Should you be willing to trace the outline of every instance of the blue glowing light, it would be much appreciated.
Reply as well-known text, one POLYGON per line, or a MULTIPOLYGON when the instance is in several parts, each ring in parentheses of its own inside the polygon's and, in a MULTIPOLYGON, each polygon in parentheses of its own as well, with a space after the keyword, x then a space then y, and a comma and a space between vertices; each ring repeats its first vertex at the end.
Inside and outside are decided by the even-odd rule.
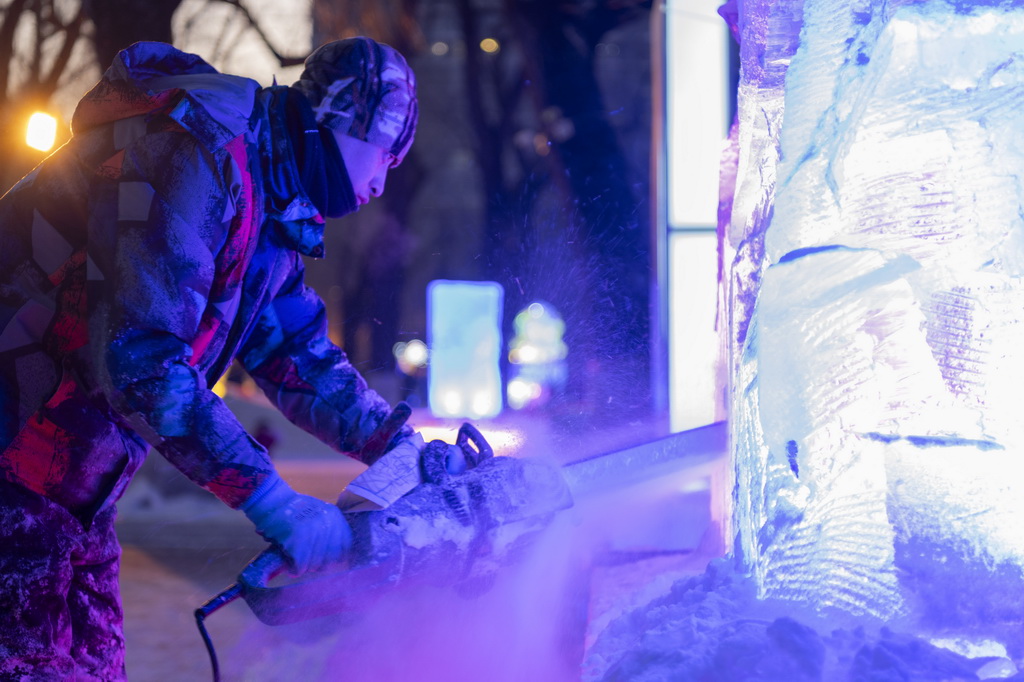
POLYGON ((498 283, 436 280, 428 284, 428 343, 430 350, 430 362, 428 370, 428 400, 432 414, 443 417, 464 417, 476 419, 496 416, 502 409, 502 383, 500 373, 500 354, 503 343, 500 328, 503 304, 503 289, 498 283))

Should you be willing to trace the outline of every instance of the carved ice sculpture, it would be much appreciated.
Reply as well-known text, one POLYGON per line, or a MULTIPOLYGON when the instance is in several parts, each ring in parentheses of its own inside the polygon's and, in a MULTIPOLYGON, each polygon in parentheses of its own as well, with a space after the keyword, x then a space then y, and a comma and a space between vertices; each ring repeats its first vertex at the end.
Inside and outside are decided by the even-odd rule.
POLYGON ((1002 611, 1021 613, 1021 568, 1024 564, 1024 414, 1018 394, 1024 385, 1024 12, 1013 2, 762 0, 738 4, 742 65, 738 125, 732 136, 737 155, 734 195, 725 197, 722 228, 731 306, 733 450, 736 464, 736 553, 755 576, 762 596, 808 602, 820 610, 888 618, 910 611, 947 625, 963 619, 1000 619, 1002 611))

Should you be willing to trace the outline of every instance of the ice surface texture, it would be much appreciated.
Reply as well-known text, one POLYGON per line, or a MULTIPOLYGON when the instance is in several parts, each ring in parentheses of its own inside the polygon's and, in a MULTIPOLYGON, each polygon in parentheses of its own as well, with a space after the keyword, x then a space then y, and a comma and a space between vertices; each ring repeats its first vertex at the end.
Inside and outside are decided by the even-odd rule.
POLYGON ((737 153, 731 211, 723 211, 721 230, 731 313, 733 446, 736 464, 736 554, 754 575, 762 596, 807 601, 824 611, 888 618, 921 609, 940 622, 999 618, 1020 606, 1019 586, 1024 558, 1024 497, 1019 490, 1024 427, 1015 396, 1024 379, 1024 187, 1024 11, 1013 2, 762 0, 737 3, 742 67, 735 145, 737 153), (968 592, 963 584, 980 579, 988 583, 968 592))

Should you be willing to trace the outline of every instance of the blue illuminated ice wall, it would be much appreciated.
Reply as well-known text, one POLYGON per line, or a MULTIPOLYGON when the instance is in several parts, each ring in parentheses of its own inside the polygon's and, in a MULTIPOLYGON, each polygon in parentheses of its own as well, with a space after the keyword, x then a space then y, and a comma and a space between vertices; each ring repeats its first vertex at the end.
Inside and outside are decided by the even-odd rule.
POLYGON ((1015 2, 950 3, 937 1, 757 0, 724 8, 737 22, 742 62, 738 128, 733 131, 731 171, 734 192, 724 198, 720 237, 730 266, 724 286, 730 299, 732 444, 736 467, 735 530, 737 556, 755 576, 762 595, 809 603, 820 610, 888 618, 912 612, 933 623, 996 622, 1021 612, 1021 568, 1024 564, 1024 425, 1018 396, 1024 380, 1024 14, 1015 2))

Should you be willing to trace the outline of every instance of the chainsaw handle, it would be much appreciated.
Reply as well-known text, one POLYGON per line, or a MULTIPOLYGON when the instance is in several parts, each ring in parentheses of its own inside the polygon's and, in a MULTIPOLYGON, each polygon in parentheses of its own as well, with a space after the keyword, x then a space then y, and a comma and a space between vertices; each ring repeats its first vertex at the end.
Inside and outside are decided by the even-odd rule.
POLYGON ((477 466, 484 460, 493 457, 493 451, 490 445, 476 427, 466 421, 460 428, 457 435, 456 445, 462 449, 467 459, 468 468, 473 468, 477 466), (470 442, 474 446, 475 450, 469 447, 470 442))
POLYGON ((194 614, 198 629, 210 657, 214 681, 220 682, 219 664, 213 644, 205 625, 205 618, 216 611, 240 597, 245 598, 247 588, 258 587, 266 587, 271 579, 286 568, 285 558, 277 548, 271 547, 261 552, 243 569, 236 582, 226 588, 195 610, 194 614))
POLYGON ((247 586, 257 586, 264 587, 268 585, 271 580, 285 570, 287 566, 284 556, 277 547, 270 547, 259 554, 245 567, 239 576, 239 582, 247 586))
MULTIPOLYGON (((429 483, 440 485, 447 485, 453 476, 447 469, 447 463, 449 450, 452 446, 441 440, 434 440, 427 444, 421 454, 421 463, 424 480, 429 483)), ((467 422, 462 425, 458 432, 455 445, 463 452, 468 470, 478 466, 485 460, 493 456, 493 450, 481 433, 473 426, 467 422)))

